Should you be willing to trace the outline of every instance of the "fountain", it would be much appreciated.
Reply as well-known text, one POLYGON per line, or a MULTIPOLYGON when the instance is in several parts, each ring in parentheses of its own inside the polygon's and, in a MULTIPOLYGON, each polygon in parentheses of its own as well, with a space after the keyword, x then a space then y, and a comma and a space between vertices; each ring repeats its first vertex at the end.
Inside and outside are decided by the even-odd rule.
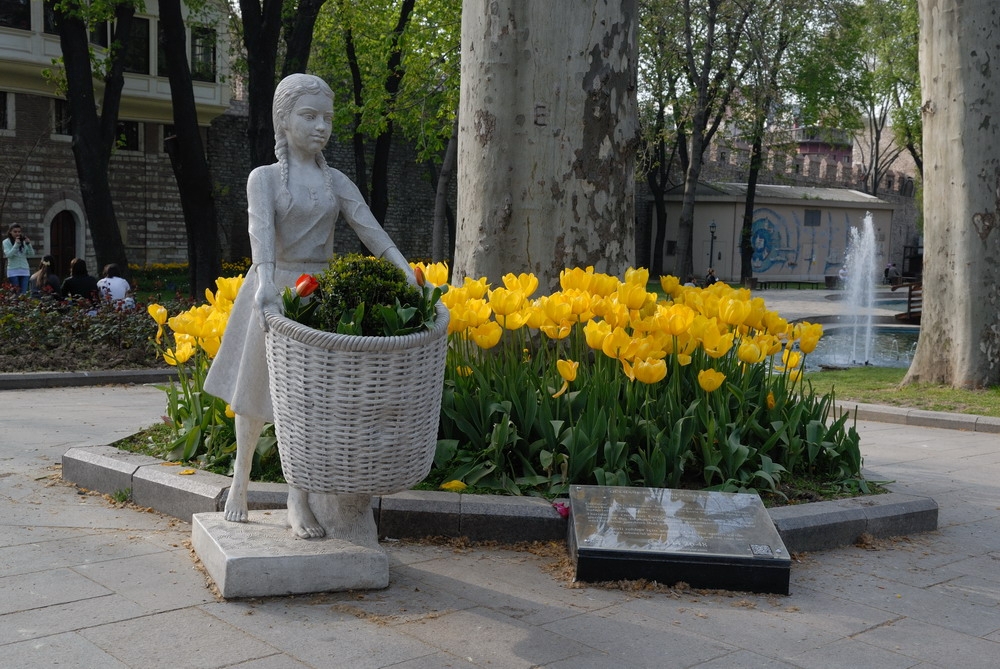
POLYGON ((850 361, 855 364, 868 364, 871 359, 873 335, 873 310, 875 298, 875 284, 877 276, 876 257, 876 245, 872 214, 866 211, 860 229, 851 227, 845 266, 847 271, 846 292, 846 304, 851 335, 848 339, 850 361))

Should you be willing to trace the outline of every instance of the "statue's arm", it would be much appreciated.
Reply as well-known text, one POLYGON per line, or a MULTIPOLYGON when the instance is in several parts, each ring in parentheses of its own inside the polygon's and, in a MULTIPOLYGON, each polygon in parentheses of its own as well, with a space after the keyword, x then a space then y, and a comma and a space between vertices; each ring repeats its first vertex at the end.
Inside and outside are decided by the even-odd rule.
POLYGON ((275 195, 271 175, 267 169, 259 168, 250 173, 247 184, 248 212, 248 227, 253 265, 257 274, 257 289, 255 295, 255 306, 261 325, 266 330, 267 326, 262 313, 268 307, 272 308, 277 304, 278 292, 274 281, 275 259, 275 195))
POLYGON ((341 206, 341 213, 366 247, 374 256, 385 259, 402 269, 411 284, 416 284, 414 273, 407 260, 397 248, 388 235, 375 218, 355 184, 339 172, 336 185, 341 206))

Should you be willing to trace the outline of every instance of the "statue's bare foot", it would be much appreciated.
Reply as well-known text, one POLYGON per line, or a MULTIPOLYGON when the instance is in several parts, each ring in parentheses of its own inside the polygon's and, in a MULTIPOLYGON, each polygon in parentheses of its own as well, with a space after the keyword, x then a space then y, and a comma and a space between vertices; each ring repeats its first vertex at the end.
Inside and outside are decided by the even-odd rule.
POLYGON ((287 506, 288 510, 288 522, 293 533, 300 538, 306 539, 313 538, 319 538, 325 536, 325 530, 316 519, 308 503, 308 492, 289 486, 287 506))
POLYGON ((230 489, 226 502, 224 512, 224 516, 227 521, 236 522, 248 522, 248 508, 246 490, 242 491, 242 494, 234 487, 230 489))

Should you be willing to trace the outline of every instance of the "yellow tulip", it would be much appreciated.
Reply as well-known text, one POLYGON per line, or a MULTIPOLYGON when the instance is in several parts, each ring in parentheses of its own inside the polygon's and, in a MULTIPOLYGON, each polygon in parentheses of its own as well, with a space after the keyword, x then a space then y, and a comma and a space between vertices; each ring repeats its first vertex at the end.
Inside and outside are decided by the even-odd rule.
POLYGON ((195 348, 189 341, 182 344, 178 344, 175 349, 167 349, 164 353, 164 359, 169 365, 174 366, 187 362, 195 353, 195 348))
POLYGON ((787 320, 781 317, 777 312, 771 311, 766 311, 763 318, 764 327, 765 327, 768 333, 778 336, 786 335, 788 328, 788 324, 787 320))
POLYGON ((647 297, 646 286, 627 282, 619 285, 617 290, 618 300, 629 309, 634 310, 638 310, 646 303, 647 297))
POLYGON ((556 363, 557 369, 561 377, 568 382, 572 382, 576 380, 577 376, 577 372, 580 362, 569 360, 558 359, 556 363))
POLYGON ((483 349, 488 349, 492 348, 498 344, 503 332, 501 326, 494 321, 488 321, 480 325, 468 329, 469 335, 478 346, 483 349))
POLYGON ((446 262, 438 262, 424 266, 424 273, 426 280, 436 287, 445 285, 448 281, 449 269, 446 262))
POLYGON ((574 361, 559 359, 556 363, 557 369, 560 375, 563 379, 563 383, 561 387, 552 397, 557 398, 563 395, 567 390, 570 383, 576 380, 579 363, 574 361))
POLYGON ((673 296, 677 295, 680 292, 681 284, 680 280, 676 277, 671 275, 660 276, 660 284, 663 291, 667 294, 673 296))
POLYGON ((497 320, 505 330, 515 330, 519 329, 525 325, 529 318, 529 312, 523 310, 506 315, 497 316, 497 320))
POLYGON ((812 324, 807 322, 803 322, 795 327, 794 332, 799 339, 799 349, 805 354, 813 353, 823 333, 823 328, 822 324, 812 324))
POLYGON ((529 328, 537 330, 543 325, 547 324, 549 320, 544 310, 541 306, 543 297, 531 303, 525 310, 526 324, 529 328))
POLYGON ((168 312, 166 308, 158 304, 150 304, 147 308, 148 313, 159 326, 163 325, 167 322, 168 316, 168 312))
POLYGON ((440 301, 451 310, 469 300, 470 299, 469 290, 464 287, 452 287, 440 297, 440 301))
POLYGON ((606 297, 615 292, 620 282, 617 277, 603 273, 598 273, 593 275, 590 286, 590 293, 595 296, 606 297))
POLYGON ((724 373, 713 369, 706 369, 698 372, 698 381, 701 388, 707 392, 711 393, 719 388, 725 380, 726 377, 724 373))
POLYGON ((602 350, 604 341, 611 333, 611 327, 606 321, 598 321, 590 320, 584 327, 584 333, 586 342, 589 347, 596 350, 602 350))
POLYGON ((221 345, 221 337, 206 337, 198 340, 198 344, 205 352, 210 359, 214 359, 221 345))
POLYGON ((220 277, 216 279, 217 292, 215 296, 217 301, 225 301, 230 303, 234 302, 241 287, 244 281, 244 276, 241 274, 235 277, 220 277))
POLYGON ((726 355, 730 350, 734 343, 734 333, 727 333, 720 336, 714 346, 710 347, 703 342, 703 347, 707 355, 713 359, 717 359, 726 355))
POLYGON ((794 369, 789 374, 789 381, 793 383, 798 382, 801 377, 802 373, 801 369, 794 369))
POLYGON ((486 277, 482 277, 476 280, 466 277, 464 280, 463 287, 466 291, 469 299, 480 299, 484 298, 488 290, 488 283, 486 277))
POLYGON ((683 304, 673 304, 665 310, 661 322, 661 327, 665 333, 676 336, 687 332, 692 325, 696 315, 693 309, 683 304))
POLYGON ((644 290, 648 284, 649 280, 649 273, 648 269, 642 268, 630 268, 625 271, 625 283, 628 283, 641 286, 644 290))
POLYGON ((509 290, 506 288, 497 288, 489 292, 489 303, 494 313, 500 315, 508 315, 520 311, 524 304, 525 298, 524 294, 518 290, 509 290))
POLYGON ((463 482, 459 480, 451 480, 439 485, 440 489, 447 491, 454 492, 460 492, 467 488, 467 485, 463 482))
POLYGON ((584 322, 590 320, 593 316, 591 305, 592 299, 590 293, 573 289, 562 292, 563 297, 570 306, 570 312, 575 318, 576 322, 584 322))
POLYGON ((560 286, 564 291, 573 288, 585 291, 589 291, 593 275, 593 270, 589 267, 589 271, 578 267, 570 269, 564 269, 560 274, 560 286))
POLYGON ((617 300, 617 293, 604 301, 604 310, 603 319, 613 327, 625 327, 629 325, 630 321, 630 313, 628 308, 617 300))
POLYGON ((662 359, 651 358, 641 359, 636 358, 633 368, 635 379, 646 384, 652 384, 657 383, 666 377, 667 371, 666 362, 662 359))
POLYGON ((460 366, 456 368, 456 373, 460 376, 465 377, 469 376, 474 372, 470 366, 460 366))
POLYGON ((620 327, 616 327, 612 331, 604 340, 602 344, 602 351, 609 357, 619 359, 627 358, 627 353, 632 343, 631 337, 620 327))
POLYGON ((765 303, 764 299, 760 297, 756 297, 749 300, 750 308, 750 312, 744 322, 744 324, 757 330, 763 329, 763 318, 766 311, 765 303))
POLYGON ((539 330, 551 339, 560 340, 568 337, 572 330, 572 323, 568 321, 557 324, 547 324, 540 326, 539 330))
POLYGON ((797 368, 801 361, 801 354, 797 352, 788 350, 786 349, 782 354, 782 363, 787 368, 797 368))
POLYGON ((227 403, 225 409, 225 415, 229 418, 235 418, 235 413, 232 408, 230 404, 227 403))
POLYGON ((559 323, 570 320, 572 313, 572 306, 569 301, 563 293, 554 293, 546 298, 542 298, 540 305, 548 318, 553 323, 559 323))
POLYGON ((466 311, 466 319, 469 323, 469 327, 476 327, 488 322, 492 313, 492 309, 483 298, 469 300, 465 303, 466 311))
POLYGON ((155 340, 156 344, 160 344, 164 333, 163 325, 167 322, 168 316, 168 312, 166 308, 158 304, 150 304, 147 308, 147 312, 157 324, 157 332, 155 336, 155 340))
POLYGON ((538 288, 539 282, 536 276, 532 274, 522 273, 516 276, 512 273, 508 273, 502 277, 504 284, 508 290, 520 292, 527 298, 531 296, 538 288))
POLYGON ((776 401, 773 392, 768 392, 766 399, 766 403, 768 410, 773 410, 776 405, 776 401))
POLYGON ((751 310, 751 306, 749 302, 732 298, 725 298, 719 301, 719 319, 730 325, 737 326, 743 324, 750 314, 751 310))
POLYGON ((737 356, 739 360, 747 364, 756 364, 763 361, 766 356, 754 340, 745 338, 741 341, 737 351, 737 356))

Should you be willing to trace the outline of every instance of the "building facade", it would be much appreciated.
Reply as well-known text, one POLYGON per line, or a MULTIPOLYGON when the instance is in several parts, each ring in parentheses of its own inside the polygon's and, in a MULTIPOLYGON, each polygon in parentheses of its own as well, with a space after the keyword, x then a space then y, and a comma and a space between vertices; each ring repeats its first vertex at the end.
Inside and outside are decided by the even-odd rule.
MULTIPOLYGON (((72 150, 71 119, 58 86, 58 66, 52 63, 62 55, 51 1, 0 0, 0 154, 0 198, 3 230, 16 221, 34 241, 36 253, 54 255, 57 274, 65 275, 72 257, 94 258, 72 150)), ((186 261, 183 219, 170 161, 164 149, 164 138, 170 135, 172 120, 170 89, 162 50, 156 0, 148 0, 134 18, 118 125, 119 140, 112 157, 109 174, 118 221, 130 261, 138 263, 186 261)), ((188 15, 188 43, 194 90, 200 123, 205 127, 229 106, 224 23, 188 15)), ((108 46, 111 26, 105 25, 92 31, 92 42, 99 57, 108 46)))

